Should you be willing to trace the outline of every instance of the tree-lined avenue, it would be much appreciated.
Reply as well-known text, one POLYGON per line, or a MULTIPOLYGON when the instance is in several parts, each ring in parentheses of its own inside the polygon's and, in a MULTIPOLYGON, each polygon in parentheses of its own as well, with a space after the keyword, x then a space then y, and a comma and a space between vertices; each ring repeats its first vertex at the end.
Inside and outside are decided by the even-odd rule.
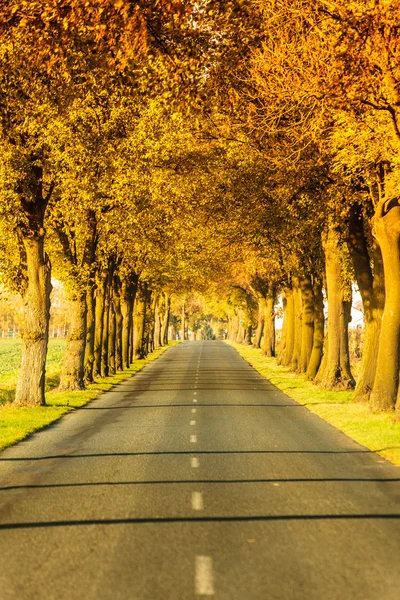
POLYGON ((221 342, 186 342, 166 351, 163 356, 136 375, 80 410, 1 454, 0 501, 0 586, 2 600, 47 598, 158 600, 212 597, 225 600, 330 599, 396 600, 399 587, 398 555, 400 547, 399 470, 353 441, 280 392, 239 357, 235 350, 221 342))

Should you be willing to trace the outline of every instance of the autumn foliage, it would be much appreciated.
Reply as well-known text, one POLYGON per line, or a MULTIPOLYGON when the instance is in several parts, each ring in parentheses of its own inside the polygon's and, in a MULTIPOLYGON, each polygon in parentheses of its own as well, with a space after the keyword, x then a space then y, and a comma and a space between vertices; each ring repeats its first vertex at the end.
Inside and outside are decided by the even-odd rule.
POLYGON ((191 292, 200 292, 227 326, 230 339, 255 345, 284 365, 329 389, 355 389, 355 400, 369 402, 373 410, 399 409, 400 331, 400 120, 399 2, 287 0, 210 1, 151 0, 27 0, 4 3, 0 9, 0 261, 0 275, 4 285, 22 294, 25 310, 22 362, 16 404, 43 404, 52 275, 64 283, 71 306, 71 327, 60 386, 65 389, 82 389, 87 382, 126 366, 168 340, 171 298, 179 299, 182 324, 189 318, 191 292), (365 341, 360 373, 356 382, 350 368, 348 331, 353 285, 358 284, 364 307, 365 341), (275 316, 279 296, 283 303, 284 321, 279 353, 275 343, 275 316))

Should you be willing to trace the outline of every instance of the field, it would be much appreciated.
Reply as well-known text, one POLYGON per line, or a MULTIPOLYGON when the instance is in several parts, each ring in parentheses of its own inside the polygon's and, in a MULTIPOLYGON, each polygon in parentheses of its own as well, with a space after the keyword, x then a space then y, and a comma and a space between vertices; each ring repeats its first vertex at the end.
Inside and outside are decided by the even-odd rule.
MULTIPOLYGON (((3 405, 13 400, 15 390, 17 381, 19 365, 21 357, 22 343, 21 339, 0 339, 0 405, 3 405)), ((66 343, 66 339, 50 339, 49 344, 46 372, 46 391, 50 391, 58 386, 60 377, 62 357, 65 351, 66 343)))
MULTIPOLYGON (((84 405, 122 381, 132 376, 150 362, 154 360, 168 348, 167 346, 157 349, 142 360, 134 361, 130 368, 88 385, 85 390, 72 392, 58 392, 56 388, 59 381, 62 355, 65 349, 65 340, 51 340, 49 349, 46 385, 46 406, 36 407, 14 407, 11 403, 15 388, 17 377, 21 343, 14 340, 5 340, 0 342, 0 354, 7 363, 2 364, 2 373, 0 380, 1 395, 4 399, 0 411, 0 450, 5 448, 25 438, 30 434, 50 424, 68 412, 84 405)), ((171 341, 169 347, 175 345, 179 342, 171 341)))

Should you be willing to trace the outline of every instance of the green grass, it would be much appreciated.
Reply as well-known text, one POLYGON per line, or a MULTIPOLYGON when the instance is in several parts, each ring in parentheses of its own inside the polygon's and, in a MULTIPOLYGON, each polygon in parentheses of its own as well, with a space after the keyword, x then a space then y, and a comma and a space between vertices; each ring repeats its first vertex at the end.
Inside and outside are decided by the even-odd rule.
POLYGON ((276 359, 265 357, 259 349, 230 342, 227 342, 237 350, 239 354, 261 374, 290 397, 310 410, 356 441, 394 463, 400 466, 400 423, 394 421, 394 416, 392 412, 378 413, 372 413, 366 405, 352 402, 352 392, 323 390, 301 376, 295 374, 288 369, 277 365, 276 359))
MULTIPOLYGON (((130 368, 91 384, 84 391, 70 392, 58 392, 54 390, 46 392, 46 400, 47 406, 39 407, 14 407, 9 403, 0 408, 0 450, 5 448, 25 438, 30 434, 50 424, 66 413, 76 409, 86 404, 114 386, 130 377, 161 355, 168 347, 172 347, 178 343, 173 341, 166 347, 159 348, 142 360, 135 361, 130 368)), ((55 346, 53 350, 53 359, 54 372, 59 374, 60 366, 60 355, 57 363, 55 357, 60 348, 55 346)), ((7 377, 7 374, 0 378, 0 385, 2 385, 3 377, 7 377)))
MULTIPOLYGON (((0 406, 12 401, 14 397, 17 381, 22 348, 22 341, 17 338, 13 339, 0 339, 0 406)), ((50 391, 58 386, 60 378, 61 366, 61 362, 66 346, 66 339, 50 339, 49 343, 46 368, 46 391, 50 391)))

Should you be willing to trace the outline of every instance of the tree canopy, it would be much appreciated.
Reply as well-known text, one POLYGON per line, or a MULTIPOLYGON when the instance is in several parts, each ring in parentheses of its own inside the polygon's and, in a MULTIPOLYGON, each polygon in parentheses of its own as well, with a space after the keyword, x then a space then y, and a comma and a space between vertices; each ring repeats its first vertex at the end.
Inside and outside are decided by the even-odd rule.
POLYGON ((16 404, 44 404, 44 376, 50 312, 51 274, 63 283, 71 304, 71 323, 61 387, 79 389, 94 378, 124 366, 168 339, 171 296, 183 339, 188 328, 208 334, 212 310, 225 325, 231 339, 261 346, 264 352, 328 389, 355 388, 355 399, 368 401, 374 410, 400 409, 399 375, 400 365, 400 119, 399 2, 324 0, 235 0, 231 2, 163 0, 23 0, 2 4, 0 14, 0 276, 4 286, 21 294, 24 305, 23 356, 16 404), (357 283, 364 306, 365 338, 361 372, 356 383, 350 367, 348 336, 352 290, 357 283), (279 349, 275 343, 275 318, 279 297, 285 317, 279 349), (327 324, 324 314, 324 300, 328 307, 327 324))

